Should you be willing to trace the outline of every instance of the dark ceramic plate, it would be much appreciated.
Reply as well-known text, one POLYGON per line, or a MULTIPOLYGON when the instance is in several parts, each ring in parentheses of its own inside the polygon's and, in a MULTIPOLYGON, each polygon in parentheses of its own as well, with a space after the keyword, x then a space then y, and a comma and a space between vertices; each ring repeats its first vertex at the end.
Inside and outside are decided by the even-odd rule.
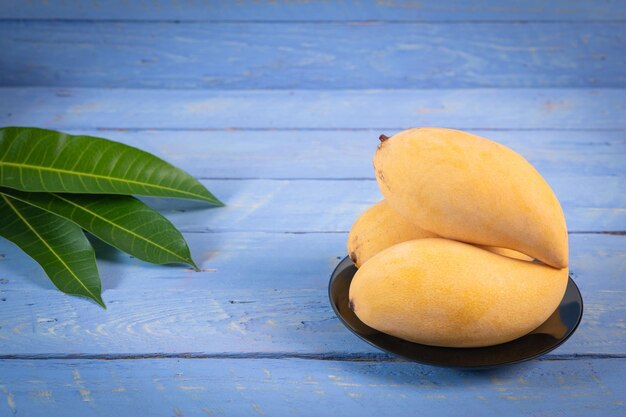
POLYGON ((454 348, 436 347, 409 342, 378 331, 362 323, 348 306, 349 287, 357 268, 347 256, 336 268, 332 274, 329 285, 329 297, 334 311, 346 327, 366 342, 386 352, 417 362, 438 366, 464 368, 486 368, 512 364, 532 359, 551 351, 561 345, 574 333, 582 318, 583 302, 579 289, 570 277, 564 297, 556 311, 538 328, 526 335, 510 342, 493 346, 478 348, 454 348))

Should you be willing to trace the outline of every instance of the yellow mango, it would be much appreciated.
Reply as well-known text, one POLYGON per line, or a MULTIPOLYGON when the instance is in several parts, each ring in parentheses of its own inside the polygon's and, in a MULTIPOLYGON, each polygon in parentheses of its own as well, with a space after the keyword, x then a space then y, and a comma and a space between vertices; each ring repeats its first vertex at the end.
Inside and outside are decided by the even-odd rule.
POLYGON ((350 306, 361 321, 374 329, 410 341, 427 345, 451 347, 478 347, 499 344, 516 339, 532 331, 546 321, 558 306, 565 292, 568 280, 568 268, 556 269, 542 264, 518 260, 498 255, 472 245, 441 238, 427 238, 400 243, 381 252, 370 259, 356 272, 349 290, 350 306))
POLYGON ((434 128, 418 128, 403 131, 389 138, 383 136, 374 157, 374 164, 377 180, 382 193, 391 206, 414 224, 446 238, 483 245, 507 248, 526 254, 556 268, 565 268, 568 264, 568 235, 563 212, 555 195, 541 175, 521 156, 507 147, 481 137, 457 130, 434 128))
MULTIPOLYGON (((350 230, 347 243, 348 254, 358 268, 369 259, 383 250, 398 243, 416 239, 435 237, 440 236, 421 228, 406 220, 397 212, 391 208, 384 199, 370 207, 358 217, 350 230)), ((518 252, 509 249, 485 246, 484 249, 506 256, 524 260, 532 260, 532 258, 518 252)))
POLYGON ((436 234, 429 232, 407 221, 395 211, 383 200, 373 205, 357 218, 350 231, 347 244, 348 248, 348 254, 358 268, 374 255, 385 249, 398 243, 411 240, 438 236, 436 234))
POLYGON ((489 246, 475 245, 481 248, 500 255, 520 260, 528 261, 532 261, 533 258, 522 253, 517 251, 505 248, 489 246))

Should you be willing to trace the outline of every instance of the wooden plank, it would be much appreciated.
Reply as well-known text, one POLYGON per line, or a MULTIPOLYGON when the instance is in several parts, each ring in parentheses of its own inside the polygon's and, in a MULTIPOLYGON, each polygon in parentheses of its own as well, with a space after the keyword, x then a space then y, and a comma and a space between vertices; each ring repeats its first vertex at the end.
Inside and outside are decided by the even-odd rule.
MULTIPOLYGON (((219 198, 226 203, 226 207, 207 211, 202 203, 161 199, 146 199, 150 204, 161 211, 184 231, 228 231, 239 230, 254 231, 327 232, 347 231, 358 215, 368 207, 382 198, 375 180, 331 180, 327 181, 305 180, 203 180, 204 184, 219 198)), ((562 205, 570 231, 626 231, 626 183, 623 176, 595 176, 546 174, 547 180, 554 190, 562 205)))
MULTIPOLYGON (((326 289, 333 268, 347 255, 346 245, 347 233, 271 233, 234 232, 230 233, 184 233, 194 257, 203 272, 194 272, 185 265, 154 265, 135 259, 96 240, 92 240, 97 253, 104 290, 184 290, 273 289, 326 289), (268 258, 272 260, 271 264, 266 264, 268 258)), ((600 290, 615 289, 626 284, 621 278, 626 271, 624 236, 604 234, 573 234, 569 236, 570 246, 570 270, 585 290, 600 290)), ((22 290, 33 291, 38 289, 53 290, 52 285, 35 262, 31 260, 17 247, 4 240, 0 240, 0 291, 22 290)))
MULTIPOLYGON (((386 356, 354 336, 338 322, 329 304, 326 289, 332 269, 345 254, 345 234, 241 234, 187 234, 194 256, 205 272, 195 273, 184 267, 155 266, 133 260, 118 253, 98 251, 107 312, 85 300, 63 295, 54 290, 38 267, 14 247, 3 242, 0 271, 0 355, 48 356, 53 355, 97 355, 106 357, 130 354, 174 354, 187 353, 215 355, 306 355, 314 357, 338 356, 356 358, 386 356)), ((626 312, 626 267, 623 236, 599 235, 571 235, 571 271, 583 294, 585 305, 585 316, 579 329, 572 339, 555 351, 553 355, 607 354, 616 355, 626 354, 626 334, 622 320, 626 312)))
MULTIPOLYGON (((302 356, 315 358, 344 357, 355 359, 387 357, 384 353, 359 339, 339 323, 330 307, 325 289, 272 289, 258 290, 230 289, 226 290, 184 290, 158 291, 140 290, 132 291, 110 290, 105 292, 106 312, 96 305, 51 291, 8 291, 0 294, 3 309, 0 319, 0 356, 9 358, 86 357, 110 358, 142 355, 155 356, 184 354, 218 356, 241 355, 254 357, 283 356, 302 356)), ((626 312, 625 289, 585 292, 585 319, 570 340, 548 355, 559 357, 571 357, 579 355, 626 355, 626 333, 623 327, 623 317, 626 312)))
MULTIPOLYGON (((269 179, 349 179, 374 178, 372 160, 381 132, 391 136, 395 131, 366 130, 362 131, 183 131, 151 130, 131 131, 105 130, 69 130, 73 134, 82 134, 104 137, 146 150, 180 167, 196 177, 206 179, 234 178, 269 179)), ((571 175, 626 175, 626 131, 491 131, 479 130, 470 132, 489 138, 512 148, 530 161, 545 176, 571 175)))
POLYGON ((626 25, 619 23, 514 23, 404 24, 388 23, 366 24, 309 24, 291 23, 277 24, 201 23, 189 24, 167 23, 143 23, 17 21, 0 24, 0 66, 12 70, 0 72, 0 86, 17 86, 240 89, 372 89, 510 87, 626 87, 626 57, 622 52, 626 39, 626 25))
POLYGON ((47 361, 0 361, 0 394, 5 400, 0 405, 2 415, 24 416, 77 415, 83 416, 122 415, 179 416, 315 416, 326 415, 330 409, 336 417, 395 415, 404 415, 409 410, 419 410, 420 415, 430 416, 455 415, 461 410, 467 416, 497 415, 542 416, 623 416, 626 390, 622 377, 626 369, 626 359, 595 359, 575 361, 537 361, 524 365, 483 372, 462 372, 402 362, 350 362, 297 360, 183 359, 151 359, 132 361, 51 360, 47 361))
POLYGON ((236 2, 215 0, 197 1, 136 0, 132 1, 116 0, 17 0, 3 3, 0 9, 0 19, 67 19, 112 20, 223 21, 269 21, 273 22, 292 21, 361 21, 382 20, 405 21, 496 21, 501 20, 530 21, 573 21, 626 19, 626 10, 624 2, 607 0, 591 1, 587 0, 577 1, 556 0, 548 2, 537 0, 504 3, 496 0, 482 0, 469 3, 462 0, 437 1, 433 0, 397 0, 302 1, 241 0, 236 2))
MULTIPOLYGON (((212 208, 205 203, 187 200, 144 198, 147 203, 161 211, 180 229, 187 232, 263 231, 268 232, 341 232, 348 231, 355 219, 369 206, 382 199, 376 180, 300 180, 202 180, 203 184, 225 203, 226 207, 212 208)), ((546 179, 553 188, 562 205, 570 231, 626 231, 626 183, 622 176, 603 175, 599 176, 546 174, 546 179)))
POLYGON ((163 90, 16 88, 0 88, 0 125, 33 125, 58 129, 97 128, 198 129, 383 129, 387 131, 417 126, 441 126, 464 129, 541 129, 626 130, 626 89, 489 89, 411 90, 259 91, 163 90))
MULTIPOLYGON (((264 231, 269 232, 343 232, 348 230, 361 212, 382 198, 375 180, 202 180, 203 184, 225 203, 227 207, 213 208, 204 203, 186 200, 144 198, 147 203, 164 213, 179 229, 188 232, 264 231)), ((549 173, 546 177, 561 202, 570 231, 626 231, 626 183, 623 176, 610 176, 559 175, 549 173)))

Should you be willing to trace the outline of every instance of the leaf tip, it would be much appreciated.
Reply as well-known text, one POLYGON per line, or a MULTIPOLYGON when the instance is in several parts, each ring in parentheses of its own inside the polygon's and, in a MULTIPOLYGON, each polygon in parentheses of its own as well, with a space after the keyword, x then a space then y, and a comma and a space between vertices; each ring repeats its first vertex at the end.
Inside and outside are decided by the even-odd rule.
POLYGON ((194 268, 195 272, 200 272, 200 269, 193 260, 194 259, 189 258, 188 263, 190 265, 194 268))
POLYGON ((105 310, 107 309, 107 308, 104 302, 101 297, 102 296, 96 296, 98 297, 93 297, 93 300, 101 307, 105 310))
POLYGON ((204 201, 209 203, 217 207, 224 207, 225 205, 225 203, 224 203, 215 197, 213 196, 209 197, 211 198, 205 198, 204 201))

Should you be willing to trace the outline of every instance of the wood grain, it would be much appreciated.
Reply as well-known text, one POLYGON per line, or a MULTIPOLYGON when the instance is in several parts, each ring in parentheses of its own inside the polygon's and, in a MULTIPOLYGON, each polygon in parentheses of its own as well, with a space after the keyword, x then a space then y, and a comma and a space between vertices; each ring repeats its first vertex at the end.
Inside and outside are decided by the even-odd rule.
MULTIPOLYGON (((383 198, 374 179, 356 180, 222 180, 200 181, 224 203, 227 207, 213 208, 202 202, 169 199, 143 198, 149 205, 159 210, 183 231, 192 232, 263 231, 268 232, 347 232, 358 215, 371 205, 383 198)), ((609 175, 562 175, 549 173, 546 177, 559 199, 565 214, 569 231, 577 232, 626 231, 626 185, 622 177, 609 175)))
POLYGON ((17 86, 227 89, 413 89, 420 88, 527 87, 626 87, 626 56, 620 51, 626 42, 626 25, 619 23, 501 23, 417 24, 405 25, 393 23, 359 24, 342 24, 330 23, 310 24, 170 23, 144 23, 17 21, 0 24, 0 69, 0 86, 17 86))
MULTIPOLYGON (((184 231, 231 231, 235 230, 309 232, 348 231, 357 216, 369 206, 382 199, 376 180, 330 180, 326 181, 308 180, 204 180, 202 181, 227 207, 209 210, 201 203, 159 199, 145 199, 149 204, 158 209, 184 231)), ((623 209, 626 204, 626 183, 618 176, 553 175, 545 176, 561 202, 570 231, 626 231, 626 213, 623 209)))
MULTIPOLYGON (((364 130, 352 131, 323 130, 259 131, 127 130, 82 130, 67 131, 73 134, 82 134, 103 137, 143 149, 181 167, 197 178, 208 179, 232 178, 261 179, 374 179, 372 160, 381 132, 391 136, 395 131, 364 130)), ((472 133, 491 139, 510 147, 530 161, 544 176, 553 177, 568 175, 626 175, 626 131, 517 131, 479 130, 472 133)))
MULTIPOLYGON (((203 272, 196 272, 184 265, 160 266, 140 261, 94 240, 94 244, 105 289, 187 290, 191 292, 196 290, 261 289, 326 289, 332 269, 347 255, 346 245, 347 233, 265 233, 239 232, 235 233, 184 233, 194 257, 203 272)), ((3 240, 0 255, 0 291, 44 289, 46 293, 53 288, 39 267, 15 246, 7 243, 3 240)), ((615 259, 616 244, 621 241, 619 236, 599 235, 576 235, 576 240, 581 242, 603 240, 608 243, 602 246, 610 259, 615 259)))
MULTIPOLYGON (((228 233, 184 233, 194 257, 203 272, 196 272, 184 265, 160 266, 140 261, 97 241, 93 241, 97 254, 104 290, 189 290, 213 290, 299 289, 326 289, 332 269, 347 255, 346 245, 347 233, 287 233, 232 232, 228 233)), ((604 290, 618 289, 623 283, 621 277, 626 271, 624 236, 605 234, 574 234, 569 236, 571 271, 583 289, 604 290)), ((40 289, 46 293, 54 289, 39 267, 15 246, 3 241, 0 256, 0 291, 22 290, 33 291, 40 289)), ((48 298, 46 294, 35 294, 36 297, 48 298)), ((84 305, 83 300, 77 300, 78 305, 84 305)))
POLYGON ((137 0, 131 1, 113 0, 16 0, 3 3, 0 9, 0 18, 7 19, 121 20, 211 21, 285 22, 302 21, 364 21, 379 20, 408 21, 496 21, 501 20, 530 21, 577 21, 626 19, 626 11, 623 1, 597 0, 580 0, 576 1, 558 0, 547 2, 539 0, 528 0, 521 2, 504 2, 496 0, 483 0, 468 2, 461 0, 449 0, 444 2, 435 0, 408 0, 288 1, 254 0, 227 1, 211 0, 199 1, 137 0))
POLYGON ((626 89, 488 89, 354 90, 322 91, 301 90, 287 91, 270 90, 224 91, 79 88, 0 88, 0 125, 32 125, 56 129, 99 128, 196 129, 372 129, 389 131, 418 126, 439 126, 463 129, 491 129, 626 130, 626 89))
POLYGON ((626 3, 622 0, 577 1, 415 0, 280 1, 260 0, 17 0, 0 4, 0 125, 30 125, 109 137, 148 150, 194 174, 229 205, 212 211, 202 204, 160 199, 148 200, 183 230, 202 272, 180 266, 151 266, 94 240, 108 309, 56 292, 37 264, 8 242, 0 241, 0 416, 323 416, 439 415, 624 416, 626 356, 626 255, 624 242, 626 229, 626 54, 626 3), (422 366, 390 357, 358 339, 340 324, 328 302, 326 288, 330 273, 345 253, 346 232, 358 214, 380 197, 370 167, 376 136, 415 126, 442 126, 472 130, 508 145, 529 159, 550 182, 564 206, 570 231, 571 271, 583 294, 586 312, 579 329, 569 341, 542 359, 493 371, 465 372, 422 366))
MULTIPOLYGON (((270 354, 275 356, 306 355, 313 357, 379 357, 378 351, 357 338, 339 323, 329 305, 326 288, 332 270, 345 254, 346 234, 305 234, 231 233, 187 235, 193 254, 204 272, 196 273, 183 266, 161 267, 140 262, 118 252, 98 250, 104 290, 103 297, 108 306, 106 313, 87 301, 58 293, 48 282, 38 266, 17 249, 3 244, 3 258, 0 262, 0 355, 15 357, 88 356, 107 357, 148 354, 153 355, 190 353, 219 356, 236 354, 260 357, 270 354)), ((624 236, 600 235, 571 235, 571 271, 582 292, 585 303, 585 316, 579 329, 572 339, 555 351, 554 355, 626 355, 626 332, 623 327, 623 318, 626 311, 626 282, 622 279, 626 272, 624 236)))
POLYGON ((463 415, 483 415, 487 411, 496 415, 545 416, 623 416, 626 391, 622 379, 626 366, 625 359, 564 361, 535 361, 525 365, 484 372, 437 369, 404 362, 356 362, 292 360, 191 359, 146 359, 131 361, 50 360, 43 366, 41 361, 0 361, 0 396, 5 399, 0 405, 0 414, 8 416, 32 416, 66 415, 68 409, 80 416, 125 415, 132 409, 151 416, 318 416, 321 412, 332 410, 333 415, 338 417, 394 415, 406 414, 407 410, 420 410, 420 416, 446 415, 451 411, 463 410, 463 415))

